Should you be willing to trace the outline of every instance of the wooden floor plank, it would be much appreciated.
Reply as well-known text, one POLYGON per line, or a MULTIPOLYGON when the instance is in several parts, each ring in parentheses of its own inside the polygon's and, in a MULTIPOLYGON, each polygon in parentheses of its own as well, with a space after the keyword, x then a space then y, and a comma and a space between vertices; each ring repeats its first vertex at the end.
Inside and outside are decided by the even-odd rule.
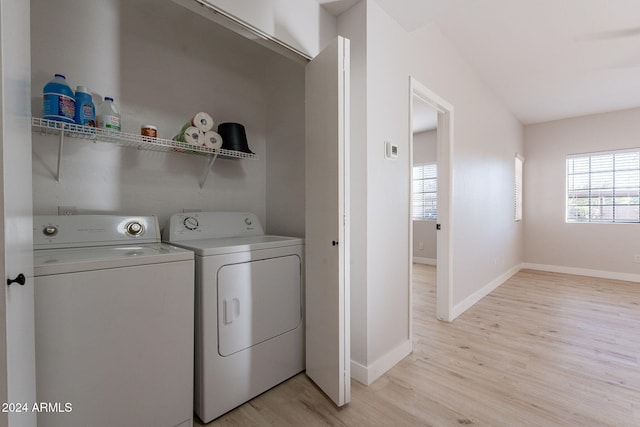
POLYGON ((369 387, 352 381, 352 402, 344 408, 336 408, 304 374, 300 374, 212 422, 212 426, 440 426, 640 426, 640 284, 619 281, 523 270, 468 310, 451 324, 435 320, 435 267, 415 264, 414 268, 413 307, 414 323, 414 352, 369 387))

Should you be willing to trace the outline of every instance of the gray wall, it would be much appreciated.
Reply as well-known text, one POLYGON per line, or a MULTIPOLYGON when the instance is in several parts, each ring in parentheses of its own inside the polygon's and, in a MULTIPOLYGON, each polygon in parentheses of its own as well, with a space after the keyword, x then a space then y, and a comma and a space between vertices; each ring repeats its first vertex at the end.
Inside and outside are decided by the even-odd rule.
POLYGON ((634 262, 634 254, 640 254, 640 243, 637 224, 578 224, 565 222, 566 192, 566 155, 639 147, 638 138, 640 131, 640 108, 573 118, 526 126, 525 131, 524 196, 525 262, 545 266, 558 266, 634 274, 640 274, 640 264, 634 262))

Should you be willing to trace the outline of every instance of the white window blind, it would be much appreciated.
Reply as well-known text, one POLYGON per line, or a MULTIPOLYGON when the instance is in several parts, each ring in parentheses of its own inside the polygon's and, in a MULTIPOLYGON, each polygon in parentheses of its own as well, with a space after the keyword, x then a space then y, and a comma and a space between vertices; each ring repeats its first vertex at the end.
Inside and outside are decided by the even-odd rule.
POLYGON ((567 199, 566 222, 616 223, 640 223, 640 149, 617 151, 570 156, 566 158, 567 178, 567 199))
POLYGON ((522 221, 522 215, 523 193, 522 189, 523 183, 523 158, 516 153, 515 160, 515 168, 514 173, 515 177, 514 182, 514 217, 515 221, 522 221))
POLYGON ((413 167, 413 183, 412 206, 412 215, 413 219, 431 220, 437 220, 437 164, 433 163, 413 167))

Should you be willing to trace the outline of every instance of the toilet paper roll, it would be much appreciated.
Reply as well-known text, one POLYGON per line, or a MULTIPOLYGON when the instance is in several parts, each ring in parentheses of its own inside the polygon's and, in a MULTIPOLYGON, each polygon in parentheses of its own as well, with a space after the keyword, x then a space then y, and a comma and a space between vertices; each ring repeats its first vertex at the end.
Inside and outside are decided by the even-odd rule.
POLYGON ((189 125, 194 126, 200 130, 204 132, 210 131, 214 126, 215 123, 210 115, 204 112, 199 112, 190 120, 189 125))
POLYGON ((204 133, 202 141, 204 146, 211 149, 221 149, 223 142, 222 138, 217 132, 213 131, 209 131, 204 133))
POLYGON ((214 123, 212 117, 208 114, 204 112, 199 112, 192 118, 186 123, 181 127, 180 133, 185 132, 187 128, 191 127, 195 127, 199 130, 203 132, 209 131, 213 129, 214 123))
POLYGON ((180 142, 184 142, 190 145, 198 146, 202 145, 202 138, 203 134, 199 129, 193 126, 187 126, 182 129, 178 134, 173 137, 173 140, 180 142))

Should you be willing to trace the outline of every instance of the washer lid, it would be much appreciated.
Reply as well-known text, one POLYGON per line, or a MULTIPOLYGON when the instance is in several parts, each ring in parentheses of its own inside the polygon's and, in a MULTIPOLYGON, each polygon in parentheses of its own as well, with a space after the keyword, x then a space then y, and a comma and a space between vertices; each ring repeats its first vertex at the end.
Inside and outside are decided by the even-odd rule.
POLYGON ((159 244, 94 247, 75 248, 43 249, 34 251, 34 276, 39 276, 125 267, 189 260, 193 260, 194 256, 193 252, 167 244, 159 244))
POLYGON ((247 252, 257 250, 283 247, 290 246, 298 246, 304 244, 304 239, 300 238, 269 235, 261 235, 257 236, 251 236, 228 238, 217 238, 176 242, 171 243, 194 251, 196 255, 205 256, 217 255, 242 252, 247 252))

